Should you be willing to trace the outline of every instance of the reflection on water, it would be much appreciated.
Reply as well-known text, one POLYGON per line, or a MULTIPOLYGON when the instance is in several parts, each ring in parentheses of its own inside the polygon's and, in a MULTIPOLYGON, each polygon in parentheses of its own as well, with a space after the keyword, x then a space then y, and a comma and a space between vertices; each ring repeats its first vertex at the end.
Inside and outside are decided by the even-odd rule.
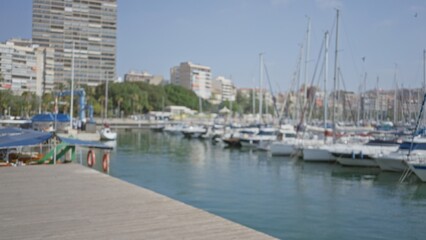
POLYGON ((426 185, 414 180, 401 184, 397 182, 401 174, 384 172, 372 168, 356 168, 342 167, 337 164, 307 163, 296 159, 270 156, 267 152, 250 150, 226 149, 219 145, 213 145, 208 141, 185 139, 181 137, 147 131, 119 133, 117 141, 117 150, 112 153, 111 175, 147 188, 274 236, 287 239, 419 239, 426 234, 423 221, 426 216, 426 185))

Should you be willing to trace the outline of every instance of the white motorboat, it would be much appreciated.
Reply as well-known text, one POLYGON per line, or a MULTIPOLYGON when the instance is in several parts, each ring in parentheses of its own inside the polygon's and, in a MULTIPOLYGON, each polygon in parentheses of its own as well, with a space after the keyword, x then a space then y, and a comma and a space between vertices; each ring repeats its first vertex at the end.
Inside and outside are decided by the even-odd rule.
POLYGON ((223 135, 222 140, 225 146, 230 147, 237 147, 237 148, 241 147, 241 138, 247 138, 255 135, 259 132, 259 128, 255 127, 247 127, 249 128, 245 128, 235 129, 229 133, 223 135))
POLYGON ((170 124, 172 125, 168 125, 164 127, 163 131, 171 135, 180 135, 182 134, 182 130, 183 130, 185 126, 181 124, 170 124))
POLYGON ((409 167, 411 171, 413 171, 418 178, 423 182, 426 182, 426 160, 425 158, 417 159, 411 159, 410 157, 410 160, 406 161, 406 163, 409 167))
POLYGON ((188 126, 184 128, 183 127, 182 131, 181 131, 184 136, 184 137, 189 138, 198 138, 207 133, 208 130, 207 127, 203 126, 188 126))
POLYGON ((109 127, 105 127, 100 130, 100 134, 101 140, 116 140, 117 136, 117 133, 112 131, 109 127))
POLYGON ((336 161, 336 157, 332 155, 331 151, 337 146, 333 145, 321 144, 323 145, 315 145, 307 146, 303 148, 303 159, 304 161, 315 162, 334 162, 336 161))
POLYGON ((397 149, 399 145, 396 141, 389 141, 373 140, 366 144, 362 145, 354 145, 347 147, 343 149, 335 149, 332 153, 337 159, 337 160, 341 165, 346 166, 369 167, 379 167, 378 163, 374 160, 378 157, 376 156, 387 154, 397 149))
POLYGON ((296 146, 300 140, 299 140, 295 138, 288 138, 290 139, 286 139, 279 141, 275 141, 271 143, 270 148, 271 154, 274 156, 290 156, 294 154, 297 150, 296 146))
POLYGON ((311 162, 334 162, 338 159, 332 153, 333 151, 337 151, 340 149, 347 149, 349 143, 354 144, 365 143, 365 139, 361 139, 357 137, 353 136, 345 137, 340 138, 336 144, 333 145, 332 138, 327 138, 325 142, 322 139, 322 142, 308 145, 304 146, 303 151, 303 160, 311 162))
POLYGON ((426 138, 414 138, 414 141, 408 140, 403 142, 396 151, 385 154, 380 155, 375 159, 381 169, 381 170, 388 171, 400 172, 404 171, 407 167, 406 163, 405 163, 408 159, 408 154, 411 148, 410 156, 410 160, 414 159, 425 158, 426 156, 426 138))
POLYGON ((244 147, 257 148, 257 147, 262 146, 262 148, 266 148, 267 143, 276 140, 278 132, 277 129, 273 128, 262 128, 258 133, 253 135, 243 136, 240 138, 240 142, 243 148, 244 147))

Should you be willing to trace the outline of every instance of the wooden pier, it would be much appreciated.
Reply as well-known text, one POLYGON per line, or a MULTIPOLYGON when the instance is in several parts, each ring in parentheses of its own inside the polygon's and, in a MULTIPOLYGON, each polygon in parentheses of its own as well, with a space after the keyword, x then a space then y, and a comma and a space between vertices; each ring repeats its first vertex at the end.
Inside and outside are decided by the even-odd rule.
POLYGON ((169 198, 77 164, 63 164, 61 165, 50 165, 0 168, 0 239, 216 239, 272 239, 272 237, 169 198))

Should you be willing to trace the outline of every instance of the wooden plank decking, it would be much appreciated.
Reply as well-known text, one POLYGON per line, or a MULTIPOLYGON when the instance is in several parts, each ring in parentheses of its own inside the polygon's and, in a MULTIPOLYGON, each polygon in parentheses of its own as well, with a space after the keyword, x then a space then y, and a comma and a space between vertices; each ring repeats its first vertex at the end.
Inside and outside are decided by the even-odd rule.
POLYGON ((270 239, 271 237, 243 226, 153 192, 76 164, 66 164, 53 166, 33 166, 0 168, 0 239, 170 239, 270 239))

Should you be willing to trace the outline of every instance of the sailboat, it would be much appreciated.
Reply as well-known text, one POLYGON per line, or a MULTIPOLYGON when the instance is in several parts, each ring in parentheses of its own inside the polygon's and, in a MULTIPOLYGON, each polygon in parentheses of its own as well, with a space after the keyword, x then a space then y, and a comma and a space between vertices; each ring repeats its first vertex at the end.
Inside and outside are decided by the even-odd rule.
MULTIPOLYGON (((117 133, 112 131, 109 125, 104 120, 104 124, 101 130, 100 131, 101 140, 106 140, 110 141, 112 140, 116 140, 117 136, 117 133)), ((105 96, 105 118, 107 118, 108 104, 108 78, 106 79, 105 96)))

